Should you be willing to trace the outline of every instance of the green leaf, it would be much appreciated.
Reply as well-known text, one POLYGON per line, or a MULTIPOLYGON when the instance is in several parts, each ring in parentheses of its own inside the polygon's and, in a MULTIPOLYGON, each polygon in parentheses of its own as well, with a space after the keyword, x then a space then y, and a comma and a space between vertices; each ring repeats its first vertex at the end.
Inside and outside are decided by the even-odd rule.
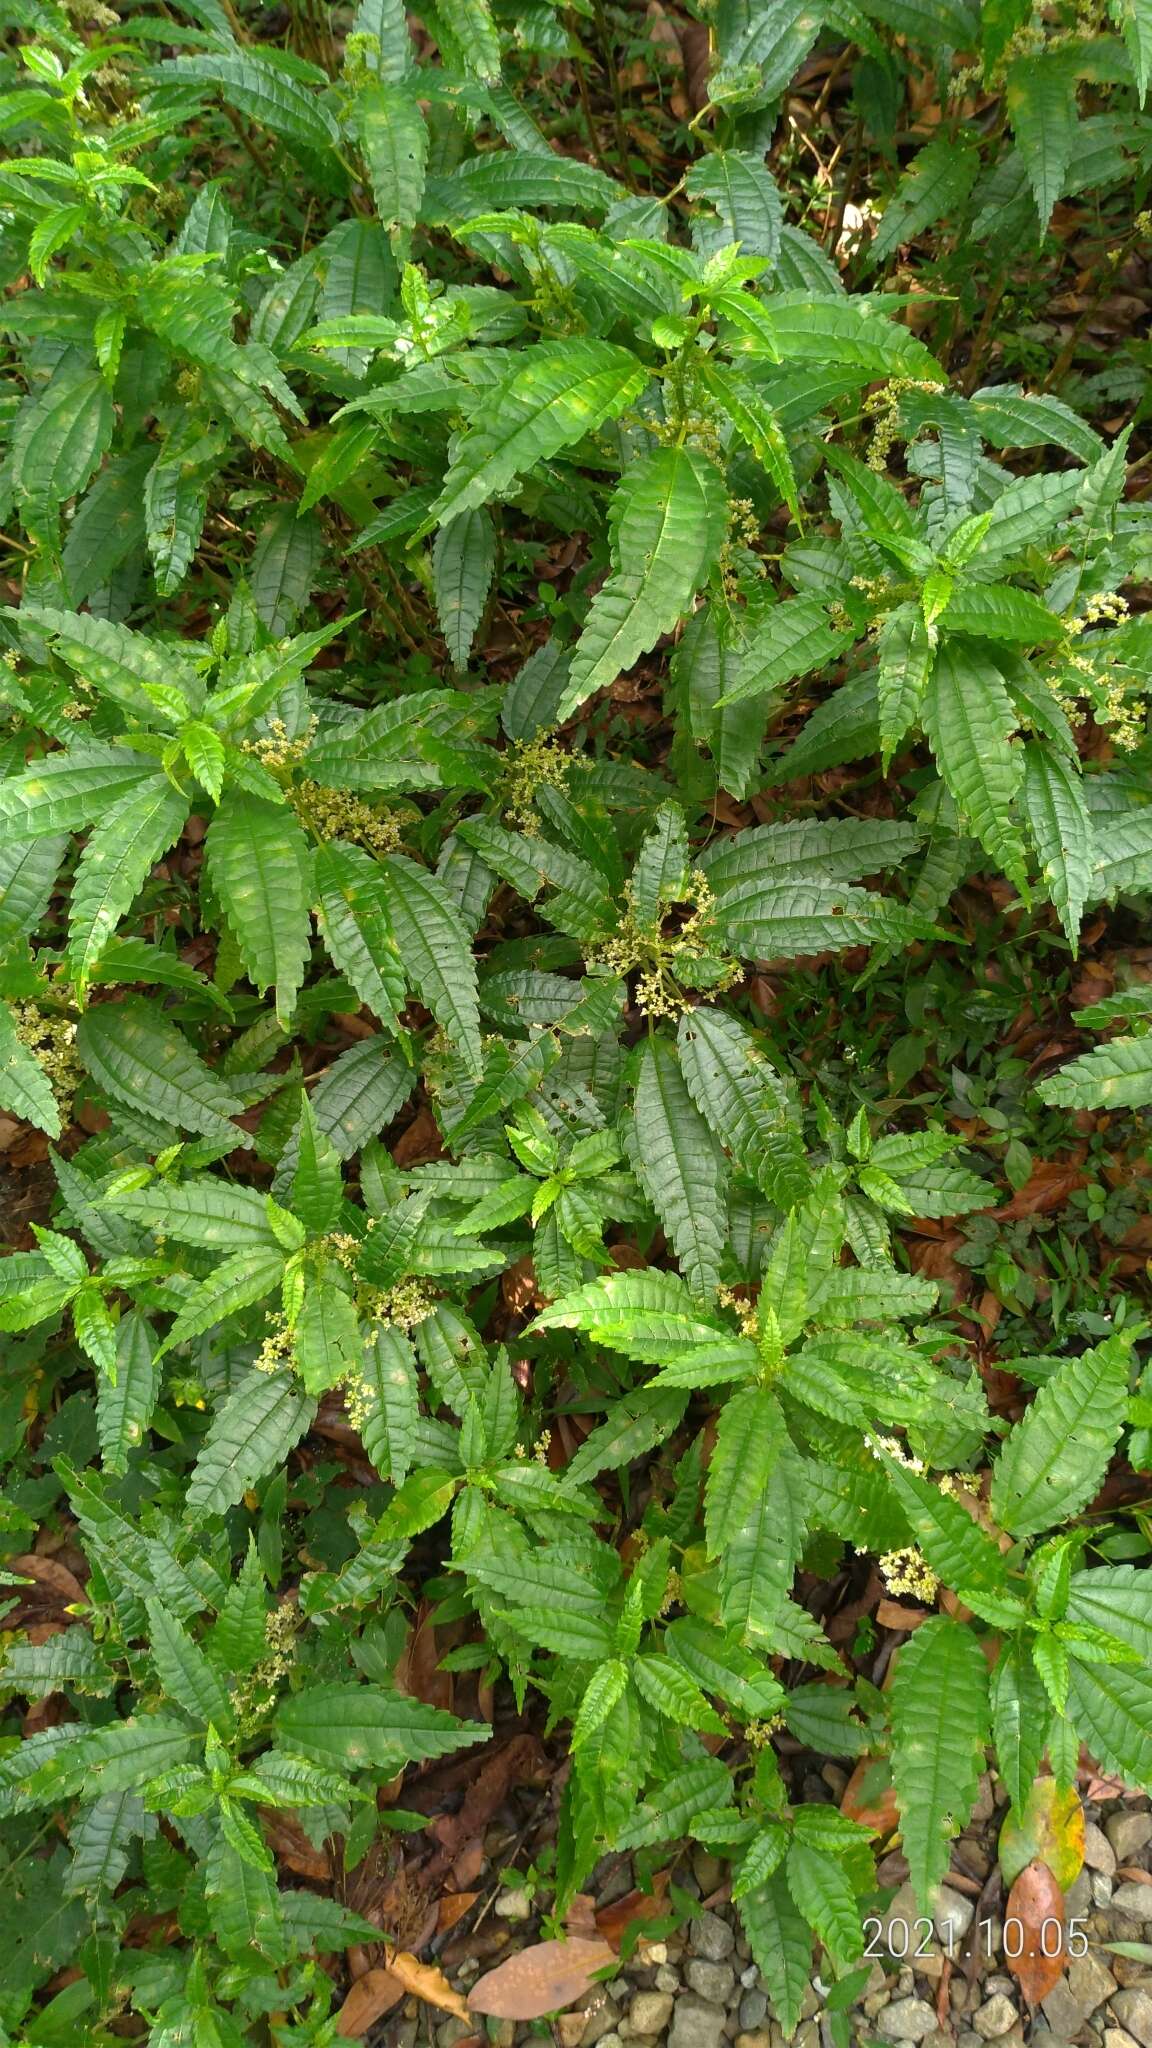
POLYGON ((1092 893, 1094 854, 1093 826, 1078 768, 1049 744, 1039 740, 1028 743, 1022 793, 1025 816, 1044 880, 1074 954, 1078 953, 1079 929, 1084 906, 1092 893))
POLYGON ((1152 1034, 1139 1038, 1117 1037, 1074 1060, 1038 1085, 1037 1094, 1046 1104, 1070 1108, 1119 1108, 1142 1107, 1152 1102, 1152 1034))
POLYGON ((738 1629, 745 1640, 770 1646, 775 1622, 791 1586, 807 1534, 802 1461, 790 1446, 783 1446, 773 1462, 763 1491, 753 1500, 738 1526, 733 1526, 720 1561, 721 1608, 725 1622, 738 1629))
POLYGON ((158 66, 160 76, 200 83, 219 92, 226 102, 242 114, 290 142, 323 152, 338 145, 339 133, 331 112, 314 87, 246 48, 235 47, 231 50, 215 48, 209 55, 176 57, 158 66))
POLYGON ((641 1046, 629 1144, 635 1170, 672 1245, 691 1291, 702 1300, 712 1296, 718 1284, 726 1227, 723 1163, 710 1129, 691 1098, 671 1042, 653 1036, 641 1046))
POLYGON ((364 1344, 354 1303, 330 1274, 322 1274, 307 1284, 301 1309, 293 1331, 294 1359, 307 1393, 316 1397, 341 1384, 358 1369, 364 1344))
POLYGON ((417 1363, 409 1339, 393 1325, 375 1329, 360 1358, 355 1384, 356 1418, 366 1454, 381 1476, 400 1488, 416 1456, 416 1435, 419 1413, 419 1389, 417 1363))
POLYGON ((230 1184, 221 1178, 191 1177, 181 1183, 154 1182, 148 1187, 115 1192, 104 1198, 113 1211, 160 1237, 215 1250, 274 1250, 278 1242, 269 1222, 265 1199, 257 1190, 230 1184))
POLYGON ((956 217, 965 205, 979 168, 979 153, 962 133, 954 138, 940 136, 920 150, 903 172, 896 189, 885 208, 868 252, 871 261, 878 265, 887 262, 903 244, 912 242, 939 220, 956 217))
POLYGON ((754 1959, 780 2025, 786 2037, 794 2034, 808 1987, 812 1961, 812 1938, 808 1923, 796 1905, 783 1872, 778 1870, 772 1877, 748 1891, 739 1899, 739 1913, 754 1959))
POLYGON ((996 1462, 990 1500, 994 1516, 1013 1536, 1031 1536, 1063 1524, 1089 1502, 1103 1481, 1126 1414, 1132 1350, 1126 1338, 1118 1334, 1079 1356, 1063 1361, 1035 1396, 1024 1418, 1014 1427, 996 1462))
POLYGON ((122 796, 95 826, 79 859, 74 880, 69 915, 68 967, 79 995, 83 996, 104 947, 145 882, 154 864, 166 853, 181 833, 188 814, 188 799, 171 784, 149 781, 122 796))
POLYGON ((669 445, 652 451, 624 473, 612 510, 614 533, 614 569, 593 600, 572 659, 568 685, 556 714, 564 722, 591 695, 611 684, 676 625, 719 553, 727 520, 723 476, 713 463, 689 447, 669 445))
POLYGON ((988 1670, 977 1637, 963 1625, 939 1615, 926 1621, 899 1650, 890 1694, 894 1743, 892 1765, 902 1823, 904 1849, 918 1906, 926 1910, 948 1868, 951 1839, 966 1825, 975 1801, 988 1731, 988 1670))
POLYGON ((314 1420, 316 1404, 302 1395, 291 1374, 251 1372, 235 1385, 215 1414, 200 1449, 186 1496, 188 1511, 198 1517, 223 1514, 238 1503, 247 1491, 283 1463, 314 1420))
POLYGON ((853 629, 833 625, 825 605, 816 597, 798 596, 771 607, 753 631, 742 653, 736 680, 721 702, 729 704, 750 696, 768 697, 779 691, 785 683, 808 674, 830 661, 854 639, 853 629))
POLYGON ((475 965, 468 931, 442 880, 398 854, 381 860, 388 912, 394 937, 407 977, 448 1038, 460 1049, 471 1072, 479 1078, 483 1068, 475 965))
POLYGON ((316 852, 314 872, 319 930, 337 968, 351 981, 361 1001, 387 1025, 397 1029, 405 991, 404 969, 389 917, 387 889, 378 862, 360 848, 337 841, 320 847, 316 852))
POLYGON ((705 1521, 708 1551, 712 1557, 722 1556, 749 1521, 766 1489, 774 1466, 788 1440, 783 1414, 775 1394, 767 1388, 751 1385, 731 1395, 722 1408, 709 1467, 705 1499, 705 1521))
POLYGON ((1010 741, 1018 720, 1001 675, 986 654, 957 640, 941 648, 934 663, 924 703, 924 725, 941 774, 967 826, 1022 893, 1026 892, 1024 849, 1015 818, 1015 804, 1024 768, 1023 748, 1010 741))
POLYGON ((684 1014, 677 1034, 680 1064, 691 1097, 733 1159, 781 1209, 790 1209, 808 1194, 811 1180, 802 1129, 793 1114, 780 1081, 739 1019, 703 1005, 684 1014))
POLYGON ((276 1715, 277 1734, 284 1746, 322 1764, 348 1770, 370 1769, 388 1778, 406 1763, 433 1759, 491 1738, 489 1724, 463 1722, 447 1713, 384 1687, 336 1681, 309 1687, 283 1701, 276 1715))
POLYGON ((668 1658, 642 1654, 633 1659, 631 1668, 634 1681, 641 1696, 662 1716, 678 1725, 713 1734, 727 1735, 727 1727, 684 1671, 668 1658))
POLYGON ((185 1299, 160 1348, 164 1352, 210 1330, 228 1316, 263 1299, 281 1285, 284 1273, 285 1255, 278 1247, 260 1251, 248 1249, 220 1262, 208 1279, 198 1284, 185 1299))
POLYGON ((464 432, 427 525, 444 522, 504 494, 517 477, 614 418, 639 396, 646 380, 645 370, 629 350, 605 342, 574 340, 561 349, 543 347, 527 352, 523 363, 483 408, 484 418, 464 432))
POLYGON ((157 1598, 146 1601, 150 1627, 150 1651, 164 1692, 197 1721, 211 1724, 222 1734, 231 1728, 233 1717, 228 1695, 219 1676, 177 1618, 157 1598))
POLYGON ((94 615, 25 604, 17 617, 49 632, 56 654, 90 685, 151 724, 174 725, 198 711, 203 701, 203 686, 194 668, 180 655, 121 625, 94 615))
POLYGON ((179 1030, 158 1008, 139 998, 129 998, 91 1008, 77 1027, 77 1051, 97 1086, 132 1111, 145 1106, 150 1115, 184 1130, 243 1147, 248 1136, 229 1120, 243 1111, 244 1103, 193 1051, 179 1030))
POLYGON ((1054 206, 1064 192, 1077 141, 1076 55, 1073 51, 1051 48, 1012 59, 1005 80, 1005 105, 1016 143, 1023 159, 1036 204, 1041 232, 1046 230, 1054 206))
POLYGON ((859 1906, 842 1864, 836 1857, 795 1838, 788 1851, 785 1867, 786 1882, 796 1904, 830 1954, 841 1964, 858 1961, 864 1949, 859 1906))
POLYGON ((22 774, 0 781, 0 819, 6 844, 81 829, 106 812, 110 804, 145 782, 156 783, 155 769, 138 754, 110 746, 85 744, 49 755, 22 774))
POLYGON ((1145 103, 1152 74, 1152 15, 1147 0, 1121 0, 1119 15, 1141 106, 1145 103))
POLYGON ((117 1330, 115 1376, 101 1375, 97 1391, 97 1425, 104 1470, 119 1476, 128 1471, 130 1453, 142 1446, 156 1405, 160 1384, 160 1373, 155 1354, 155 1338, 146 1320, 135 1310, 122 1317, 117 1330))
POLYGON ((50 1081, 39 1061, 19 1037, 13 1015, 7 1003, 0 1001, 0 1107, 19 1118, 36 1126, 53 1138, 59 1138, 62 1131, 60 1113, 50 1081))
POLYGON ((1003 1643, 989 1684, 991 1716, 998 1770, 1015 1809, 1022 1809, 1038 1776, 1047 1741, 1051 1711, 1045 1690, 1036 1672, 1026 1639, 1003 1643))
POLYGON ((466 668, 473 641, 483 616, 495 568, 496 542, 491 519, 483 508, 476 507, 450 518, 439 528, 433 549, 433 576, 437 618, 455 670, 466 668))
POLYGON ((414 92, 397 84, 380 83, 360 89, 352 113, 353 125, 367 165, 377 215, 399 253, 405 252, 418 216, 423 193, 429 134, 414 92))
POLYGON ((1093 1758, 1103 1769, 1115 1772, 1125 1784, 1146 1791, 1152 1786, 1152 1677, 1145 1670, 1109 1666, 1096 1661, 1082 1663, 1074 1654, 1070 1659, 1068 1712, 1078 1736, 1086 1743, 1093 1758))
POLYGON ((878 638, 877 694, 882 761, 886 773, 897 747, 919 717, 934 661, 934 645, 919 605, 907 602, 894 609, 885 620, 878 638))
POLYGON ((207 832, 205 847, 209 877, 240 950, 246 972, 260 991, 274 986, 277 1018, 288 1029, 309 956, 310 865, 307 844, 291 810, 242 791, 229 791, 207 832))
POLYGON ((986 1595, 1009 1606, 1007 1571, 999 1548, 958 1501, 925 1478, 885 1454, 883 1461, 892 1487, 907 1518, 916 1544, 938 1578, 982 1612, 981 1601, 986 1595))

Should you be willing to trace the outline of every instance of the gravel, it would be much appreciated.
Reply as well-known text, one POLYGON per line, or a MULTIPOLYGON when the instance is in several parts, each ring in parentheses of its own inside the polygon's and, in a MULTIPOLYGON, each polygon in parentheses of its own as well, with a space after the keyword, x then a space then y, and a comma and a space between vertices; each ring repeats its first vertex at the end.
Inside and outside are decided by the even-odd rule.
POLYGON ((1141 2044, 1141 2048, 1152 2048, 1152 1994, 1145 1988, 1134 1986, 1116 1992, 1111 2001, 1111 2011, 1122 2027, 1141 2044))
POLYGON ((694 1993, 688 1993, 676 2001, 668 2042, 670 2048, 720 2048, 726 2016, 723 2006, 716 2005, 694 1993))
POLYGON ((689 1937, 690 1945, 694 1955, 714 1963, 723 1963, 731 1956, 735 1943, 735 1933, 731 1924, 714 1911, 709 1910, 701 1913, 692 1920, 689 1937))
POLYGON ((985 2042, 1006 2036, 1017 2022, 1018 2014, 1013 2001, 1004 1993, 998 1992, 981 2005, 973 2017, 973 2028, 985 2042))
POLYGON ((934 2008, 924 2000, 914 1997, 907 1997, 886 2005, 877 2018, 877 2031, 890 2041, 920 2043, 937 2028, 934 2008))

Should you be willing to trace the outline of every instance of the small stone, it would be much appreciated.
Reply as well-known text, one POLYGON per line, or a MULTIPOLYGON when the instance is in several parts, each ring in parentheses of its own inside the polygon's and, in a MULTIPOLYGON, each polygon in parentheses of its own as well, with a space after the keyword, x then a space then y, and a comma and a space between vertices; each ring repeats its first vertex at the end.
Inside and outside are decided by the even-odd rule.
POLYGON ((1013 2002, 1003 1993, 997 1993, 983 2004, 973 2016, 973 2027, 983 2040, 989 2041, 1005 2036, 1017 2022, 1018 2014, 1013 2002))
POLYGON ((1093 1871, 1091 1878, 1091 1889, 1093 1904, 1100 1908, 1106 1908, 1111 1902, 1114 1888, 1113 1879, 1101 1871, 1093 1871))
POLYGON ((1042 2002, 1043 2012, 1054 2035, 1069 2040, 1079 2032, 1081 2025, 1081 2013, 1069 1989, 1065 1979, 1061 1979, 1042 2002))
POLYGON ((768 2015, 768 1998, 762 1990, 753 1988, 744 1991, 739 2004, 739 2018, 740 2026, 743 2031, 753 2031, 761 2027, 768 2015))
POLYGON ((653 2036, 662 2033, 671 2018, 674 2000, 670 1994, 657 1990, 645 1990, 637 1993, 633 1998, 629 2007, 628 2016, 630 2031, 633 2037, 653 2036))
POLYGON ((876 2020, 878 2032, 890 2041, 920 2043, 936 2030, 936 2017, 933 2008, 924 2000, 913 1997, 899 2000, 885 2007, 876 2020))
POLYGON ((726 2005, 732 1993, 735 1983, 735 1974, 729 1964, 693 1957, 686 1965, 684 1975, 689 1988, 710 2002, 720 2005, 726 2005))
POLYGON ((600 2001, 587 2015, 581 2038, 581 2048, 593 2048, 593 2044, 601 2042, 616 2026, 619 2016, 618 2008, 612 2000, 602 1996, 600 2001))
POLYGON ((690 1946, 695 1955, 711 1962, 723 1962, 731 1955, 735 1940, 734 1932, 730 1924, 713 1911, 705 1911, 696 1916, 691 1923, 690 1936, 690 1946))
POLYGON ((1137 2048, 1134 2038, 1122 2028, 1114 2027, 1105 2029, 1103 2036, 1104 2048, 1137 2048))
POLYGON ((1120 1884, 1113 1893, 1112 1906, 1114 1910, 1130 1915, 1134 1919, 1145 1923, 1152 1920, 1152 1885, 1144 1885, 1131 1880, 1120 1884))
MULTIPOLYGON (((488 2039, 494 2048, 513 2048, 516 2035, 516 2022, 511 2020, 494 2021, 489 2031, 488 2039)), ((563 2016, 572 2021, 581 2019, 584 2015, 571 2013, 563 2016)), ((582 2029, 576 2029, 573 2036, 574 2042, 579 2043, 582 2029)))
MULTIPOLYGON (((586 2013, 578 2010, 558 2014, 555 2023, 556 2032, 561 2048, 580 2048, 583 2029, 586 2019, 586 2013)), ((506 2025, 511 2027, 512 2032, 506 2048, 511 2048, 515 2040, 515 2022, 503 2022, 498 2024, 500 2028, 506 2025)))
POLYGON ((666 1964, 668 1959, 667 1945, 663 1941, 657 1942, 647 1942, 640 1940, 637 1952, 646 1967, 660 1966, 666 1964))
POLYGON ((680 1989, 680 1979, 677 1971, 667 1964, 657 1967, 654 1980, 656 1990, 663 1993, 673 1994, 680 1989))
POLYGON ((710 1852, 702 1848, 697 1848, 692 1855, 692 1872, 699 1887, 700 1896, 706 1896, 715 1891, 724 1880, 725 1874, 725 1867, 721 1860, 710 1852))
POLYGON ((725 2011, 694 1993, 688 1993, 680 1998, 675 2005, 671 2029, 668 2038, 668 2048, 719 2048, 724 2029, 725 2011))
POLYGON ((1104 1964, 1092 1953, 1071 1961, 1066 1974, 1068 1988, 1082 2016, 1086 2018, 1116 1992, 1116 1980, 1104 1964))
POLYGON ((934 1916, 935 1930, 947 1954, 954 1955, 973 1921, 975 1908, 973 1901, 943 1885, 938 1890, 934 1916))
POLYGON ((932 2033, 925 2037, 922 2048, 954 2048, 953 2037, 951 2033, 937 2027, 932 2033))
POLYGON ((612 2031, 601 2037, 600 2048, 622 2048, 622 2037, 619 2033, 612 2031))
POLYGON ((456 2048, 456 2044, 474 2032, 474 2026, 469 2021, 451 2015, 436 2028, 436 2040, 439 2048, 456 2048))
POLYGON ((1082 1868, 1065 1895, 1065 1914, 1066 1920, 1086 1917, 1091 1910, 1092 1903, 1091 1892, 1091 1872, 1086 1868, 1082 1868))
POLYGON ((768 2029, 757 2029, 740 2032, 735 2038, 735 2048, 772 2048, 772 2037, 768 2029))
MULTIPOLYGON (((497 1918, 511 1921, 523 1921, 530 1918, 533 1910, 531 1897, 526 1889, 514 1888, 500 1894, 495 1903, 494 1911, 497 1918)), ((470 2027, 467 2031, 473 2031, 470 2027)))
POLYGON ((1088 1867, 1109 1876, 1114 1875, 1117 1860, 1114 1847, 1100 1827, 1094 1822, 1088 1821, 1085 1825, 1084 1860, 1088 1867))
POLYGON ((1114 1852, 1118 1865, 1131 1864, 1152 1839, 1152 1813, 1124 1811, 1111 1815, 1104 1823, 1104 1832, 1114 1852))
POLYGON ((750 1964, 740 1971, 740 1984, 746 1989, 756 1988, 760 1981, 758 1967, 754 1964, 750 1964))
POLYGON ((957 2048, 980 2048, 980 2037, 972 2029, 962 2029, 957 2036, 957 2048))
POLYGON ((1111 2010, 1124 2029, 1146 2048, 1152 2048, 1152 1996, 1146 1988, 1133 1986, 1116 1992, 1111 2002, 1111 2010))

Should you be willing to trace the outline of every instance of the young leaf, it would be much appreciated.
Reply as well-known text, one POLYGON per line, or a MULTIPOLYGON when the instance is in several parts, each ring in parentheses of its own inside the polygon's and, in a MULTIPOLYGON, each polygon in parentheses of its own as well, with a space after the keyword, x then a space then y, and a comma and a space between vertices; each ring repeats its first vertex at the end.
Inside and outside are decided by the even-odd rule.
POLYGON ((290 1023, 309 954, 310 861, 306 841, 291 811, 242 790, 227 795, 207 832, 206 852, 209 875, 238 946, 248 975, 260 991, 274 986, 277 1018, 285 1029, 290 1023))
POLYGON ((655 1208, 693 1294, 706 1300, 718 1286, 726 1226, 722 1161, 712 1134, 689 1094, 673 1046, 664 1038, 649 1038, 641 1048, 632 1119, 631 1148, 634 1169, 655 1208))
POLYGON ((953 641, 937 652, 924 701, 924 724, 942 776, 969 828, 1022 893, 1026 890, 1024 850, 1015 817, 1015 801, 1024 769, 1023 749, 1010 741, 1018 720, 1000 674, 986 654, 962 641, 953 641))
POLYGON ((169 783, 150 780, 123 795, 96 825, 81 855, 74 880, 69 916, 68 964, 79 995, 82 1000, 98 959, 119 921, 131 905, 155 863, 168 851, 184 826, 188 811, 187 797, 169 783))
POLYGON ((948 1867, 950 1839, 966 1825, 975 1801, 988 1731, 988 1670, 977 1638, 958 1622, 937 1615, 923 1624, 899 1651, 891 1689, 894 1746, 892 1762, 910 1877, 919 1907, 927 1907, 948 1867))
POLYGON ((1068 1520, 1087 1504, 1102 1483, 1125 1417, 1131 1368, 1131 1348, 1128 1339, 1118 1334, 1077 1357, 1063 1361, 1035 1396, 1023 1419, 1013 1429, 994 1468, 991 1502, 994 1517, 1014 1536, 1036 1535, 1068 1520))

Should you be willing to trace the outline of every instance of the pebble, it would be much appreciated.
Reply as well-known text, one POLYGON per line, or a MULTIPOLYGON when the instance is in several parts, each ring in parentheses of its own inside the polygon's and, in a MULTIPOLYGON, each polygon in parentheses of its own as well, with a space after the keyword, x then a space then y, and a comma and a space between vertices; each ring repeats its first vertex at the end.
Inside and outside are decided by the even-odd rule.
POLYGON ((494 1910, 496 1917, 510 1921, 523 1921, 530 1918, 533 1910, 531 1897, 526 1889, 514 1888, 500 1894, 495 1903, 494 1910))
POLYGON ((1147 1989, 1137 1986, 1133 1986, 1116 1992, 1111 2003, 1111 2010, 1123 2028, 1145 2048, 1152 2048, 1152 1996, 1147 1989))
POLYGON ((730 1924, 713 1911, 705 1911, 696 1916, 692 1921, 690 1933, 690 1945, 694 1955, 716 1963, 724 1962, 731 1955, 735 1941, 734 1931, 730 1924))
POLYGON ((1092 1906, 1091 1881, 1092 1873, 1086 1868, 1082 1868, 1065 1895, 1065 1919, 1086 1917, 1092 1906))
POLYGON ((936 2017, 932 2006, 922 1999, 911 1997, 898 2000, 885 2007, 879 2014, 877 2020, 877 2031, 890 2041, 919 2043, 936 2030, 936 2017))
POLYGON ((1012 2000, 1002 1992, 997 1992, 982 2005, 973 2016, 973 2027, 983 2040, 989 2041, 1005 2036, 1017 2022, 1018 2014, 1012 2000))
POLYGON ((1107 1907, 1112 1899, 1114 1887, 1112 1878, 1103 1872, 1093 1871, 1091 1878, 1091 1888, 1093 1903, 1099 1908, 1107 1907))
POLYGON ((729 1964, 693 1957, 686 1965, 684 1975, 689 1988, 711 2003, 725 2006, 731 1997, 735 1986, 735 1974, 729 1964))
POLYGON ((743 2031, 753 2031, 761 2027, 767 2018, 768 2012, 768 1997, 762 1990, 754 1988, 744 1990, 739 2003, 738 2013, 740 2026, 743 2031))
POLYGON ((1125 1812, 1114 1813, 1104 1822, 1104 1831, 1119 1864, 1131 1864, 1152 1839, 1152 1812, 1125 1812))
POLYGON ((673 1997, 668 1993, 657 1990, 646 1990, 636 1993, 631 2002, 628 2013, 628 2024, 632 2036, 653 2036, 662 2033, 667 2026, 673 2011, 673 1997))
POLYGON ((474 2031, 474 2025, 467 2020, 452 2015, 440 2024, 436 2031, 436 2040, 439 2048, 455 2048, 458 2042, 470 2036, 474 2031))
POLYGON ((1104 2048, 1136 2048, 1134 2038, 1122 2028, 1113 2027, 1105 2029, 1103 2037, 1104 2048))
POLYGON ((1101 1828, 1094 1822, 1087 1822, 1085 1826, 1084 1860, 1090 1868, 1109 1876, 1115 1873, 1117 1862, 1116 1850, 1101 1828))
POLYGON ((1087 2017, 1116 1992, 1116 1980, 1106 1966, 1092 1953, 1084 1957, 1075 1959, 1069 1964, 1066 1975, 1068 1989, 1082 2016, 1087 2017))
POLYGON ((735 2048, 772 2048, 772 2035, 766 2028, 740 2032, 736 2037, 735 2048))
POLYGON ((933 1918, 936 1932, 946 1951, 954 1953, 973 1922, 975 1908, 972 1900, 942 1885, 939 1889, 933 1918))
POLYGON ((692 1872, 698 1885, 701 1896, 706 1896, 717 1889, 723 1882, 728 1873, 726 1866, 719 1857, 702 1848, 697 1848, 692 1854, 692 1872))
POLYGON ((680 1981, 677 1971, 665 1963, 656 1969, 654 1980, 656 1991, 673 1994, 680 1989, 680 1981))
POLYGON ((1111 1904, 1114 1910, 1128 1914, 1134 1919, 1143 1922, 1152 1921, 1152 1885, 1144 1885, 1131 1880, 1120 1884, 1114 1892, 1111 1904))
POLYGON ((618 2008, 612 2000, 605 1998, 588 2015, 581 2037, 581 2048, 591 2048, 616 2028, 619 2017, 618 2008))
POLYGON ((672 2024, 668 2039, 668 2048, 719 2048, 724 2029, 725 2015, 723 2007, 717 2006, 693 1993, 688 1993, 676 2001, 672 2024))

